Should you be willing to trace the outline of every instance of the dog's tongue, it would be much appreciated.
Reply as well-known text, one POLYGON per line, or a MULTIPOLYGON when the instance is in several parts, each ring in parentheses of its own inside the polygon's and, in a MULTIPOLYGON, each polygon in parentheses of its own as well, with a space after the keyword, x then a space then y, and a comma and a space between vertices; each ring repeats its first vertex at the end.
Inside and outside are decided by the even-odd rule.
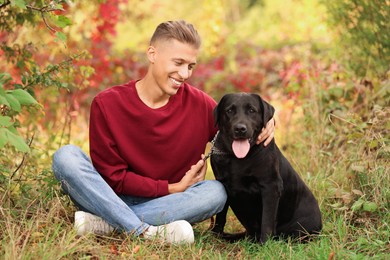
POLYGON ((237 158, 244 158, 247 154, 248 153, 250 148, 250 144, 248 139, 243 139, 239 140, 234 140, 232 144, 232 149, 234 153, 237 158))

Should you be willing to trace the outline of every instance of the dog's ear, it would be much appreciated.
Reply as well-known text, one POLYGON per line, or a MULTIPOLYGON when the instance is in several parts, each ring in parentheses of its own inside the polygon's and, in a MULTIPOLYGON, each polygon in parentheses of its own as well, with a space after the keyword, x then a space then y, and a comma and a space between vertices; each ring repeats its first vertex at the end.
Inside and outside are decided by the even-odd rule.
POLYGON ((263 127, 265 128, 268 122, 273 116, 275 111, 274 107, 262 99, 259 95, 255 94, 252 95, 258 96, 257 97, 259 100, 260 107, 262 111, 260 112, 262 113, 263 127))
POLYGON ((214 121, 214 126, 218 126, 220 122, 221 118, 221 113, 223 112, 222 110, 224 106, 224 103, 227 97, 227 95, 224 95, 221 99, 217 105, 214 109, 213 111, 214 121))
POLYGON ((213 111, 214 121, 214 126, 216 127, 219 123, 219 116, 220 118, 219 113, 219 102, 216 107, 215 107, 213 111))

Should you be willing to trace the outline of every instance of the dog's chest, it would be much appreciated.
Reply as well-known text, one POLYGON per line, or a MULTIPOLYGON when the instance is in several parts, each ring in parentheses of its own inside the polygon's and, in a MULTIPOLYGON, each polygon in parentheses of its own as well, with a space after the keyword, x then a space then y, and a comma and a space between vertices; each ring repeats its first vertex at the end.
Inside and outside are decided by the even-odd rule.
POLYGON ((213 155, 211 159, 211 163, 215 177, 219 181, 224 185, 227 192, 229 196, 233 196, 238 194, 242 195, 246 194, 251 195, 260 193, 261 183, 261 174, 258 168, 253 164, 253 160, 242 159, 238 160, 238 159, 232 156, 217 156, 213 155))

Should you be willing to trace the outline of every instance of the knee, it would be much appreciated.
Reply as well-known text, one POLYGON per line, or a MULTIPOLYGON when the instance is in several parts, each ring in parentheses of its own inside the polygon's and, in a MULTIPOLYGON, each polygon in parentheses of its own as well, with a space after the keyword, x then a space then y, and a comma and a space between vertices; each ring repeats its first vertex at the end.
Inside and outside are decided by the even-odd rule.
POLYGON ((69 166, 69 162, 72 162, 74 158, 77 158, 82 152, 80 148, 76 146, 72 145, 65 145, 56 151, 53 155, 53 167, 61 167, 65 165, 69 166))
POLYGON ((209 202, 212 207, 216 208, 218 212, 221 211, 226 203, 227 199, 227 194, 223 184, 216 180, 209 180, 211 181, 207 181, 207 193, 209 198, 209 202))
POLYGON ((59 149, 53 154, 52 163, 52 169, 54 174, 57 179, 63 179, 65 174, 75 172, 75 169, 72 169, 77 165, 77 161, 78 161, 80 157, 82 157, 84 153, 82 151, 79 147, 72 145, 65 145, 59 149))

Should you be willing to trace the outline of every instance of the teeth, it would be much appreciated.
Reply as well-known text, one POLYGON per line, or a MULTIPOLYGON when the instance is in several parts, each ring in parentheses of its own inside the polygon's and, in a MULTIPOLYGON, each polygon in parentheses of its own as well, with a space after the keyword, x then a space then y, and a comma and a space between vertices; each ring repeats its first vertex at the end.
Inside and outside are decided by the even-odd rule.
POLYGON ((171 79, 171 80, 175 85, 179 86, 183 83, 172 78, 171 79))

